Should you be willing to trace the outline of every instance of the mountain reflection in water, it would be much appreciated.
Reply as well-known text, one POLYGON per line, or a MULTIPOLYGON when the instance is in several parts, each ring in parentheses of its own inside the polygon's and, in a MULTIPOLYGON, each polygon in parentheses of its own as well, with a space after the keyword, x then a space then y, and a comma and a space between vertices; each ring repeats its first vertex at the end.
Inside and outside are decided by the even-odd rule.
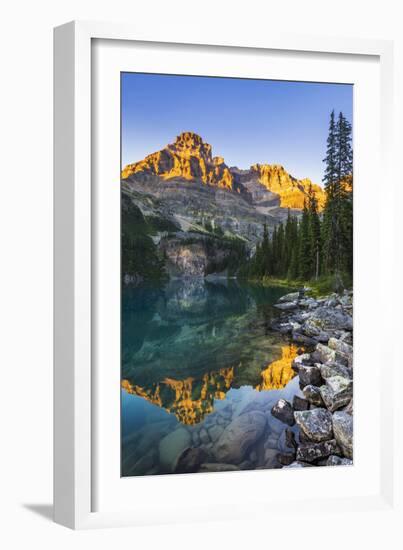
MULTIPOLYGON (((188 434, 179 434, 186 440, 197 430, 202 430, 222 415, 228 418, 260 395, 268 406, 272 399, 282 397, 289 399, 299 391, 293 380, 295 374, 291 367, 293 358, 297 355, 298 348, 270 329, 273 318, 279 312, 272 306, 289 289, 242 283, 233 280, 219 279, 213 281, 191 279, 187 280, 174 280, 163 286, 147 286, 123 289, 122 298, 122 367, 121 371, 122 403, 122 475, 137 475, 166 473, 166 463, 161 462, 159 441, 180 428, 188 430, 188 434)), ((222 427, 215 429, 217 434, 222 427)))
MULTIPOLYGON (((214 400, 220 400, 225 399, 226 394, 232 386, 236 387, 237 381, 234 371, 237 372, 242 369, 242 364, 237 367, 222 368, 217 372, 205 373, 200 381, 191 377, 181 380, 166 378, 159 383, 153 384, 151 388, 144 388, 132 383, 126 379, 122 379, 122 388, 127 392, 141 397, 175 415, 181 423, 189 425, 196 424, 202 421, 206 415, 212 412, 214 407, 214 400)), ((282 357, 270 363, 261 371, 262 382, 256 386, 256 390, 263 391, 283 388, 295 375, 292 366, 292 361, 297 354, 297 347, 291 344, 281 347, 282 357)))

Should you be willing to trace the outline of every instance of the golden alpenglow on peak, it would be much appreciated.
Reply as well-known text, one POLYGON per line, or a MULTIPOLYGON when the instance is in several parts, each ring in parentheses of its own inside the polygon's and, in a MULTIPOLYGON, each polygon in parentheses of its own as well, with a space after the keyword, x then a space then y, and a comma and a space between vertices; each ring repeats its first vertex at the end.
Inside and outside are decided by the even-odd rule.
POLYGON ((241 171, 236 168, 229 168, 222 156, 212 156, 212 146, 203 140, 202 136, 190 131, 186 131, 177 136, 175 141, 161 150, 149 155, 144 159, 124 167, 122 171, 122 179, 143 178, 149 176, 157 176, 164 181, 176 179, 199 182, 211 186, 237 192, 248 198, 248 190, 245 184, 248 180, 259 182, 267 191, 278 195, 280 207, 302 210, 310 187, 316 196, 319 211, 323 210, 325 199, 325 192, 319 185, 315 184, 308 178, 298 179, 292 176, 280 164, 253 164, 250 169, 241 171), (238 177, 242 171, 242 182, 238 177))
POLYGON ((310 186, 315 194, 317 201, 319 211, 323 209, 325 201, 325 193, 322 187, 313 183, 310 179, 306 178, 299 180, 290 175, 281 165, 275 164, 254 164, 251 168, 258 176, 259 182, 263 185, 270 191, 279 195, 280 199, 280 206, 285 208, 302 209, 310 186))
POLYGON ((206 184, 232 190, 233 177, 224 161, 221 157, 212 158, 212 147, 197 134, 193 132, 182 132, 176 139, 174 143, 168 145, 163 149, 148 156, 143 160, 126 166, 122 172, 122 179, 126 179, 135 174, 149 174, 158 176, 164 180, 169 180, 175 178, 181 178, 187 180, 198 180, 206 184))

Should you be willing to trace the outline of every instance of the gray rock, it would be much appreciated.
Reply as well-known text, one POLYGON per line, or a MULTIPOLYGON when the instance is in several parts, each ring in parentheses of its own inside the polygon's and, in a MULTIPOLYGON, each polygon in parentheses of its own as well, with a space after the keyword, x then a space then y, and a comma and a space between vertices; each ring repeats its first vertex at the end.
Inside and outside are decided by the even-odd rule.
POLYGON ((353 465, 353 461, 350 459, 340 457, 335 455, 331 455, 328 459, 326 465, 328 466, 347 465, 353 465))
POLYGON ((294 292, 290 293, 289 293, 281 297, 278 301, 278 303, 294 302, 298 300, 299 299, 301 295, 299 291, 294 292))
POLYGON ((299 377, 300 384, 303 388, 308 385, 320 386, 323 382, 320 369, 315 366, 300 366, 298 373, 299 377))
POLYGON ((201 472, 216 472, 235 471, 239 471, 239 467, 233 464, 227 463, 202 463, 198 471, 201 472))
POLYGON ((292 340, 297 343, 302 344, 306 346, 312 346, 316 344, 317 340, 314 338, 305 335, 297 331, 293 331, 291 335, 292 340))
POLYGON ((336 351, 323 344, 319 343, 318 345, 317 343, 315 357, 318 357, 318 361, 325 364, 329 362, 334 362, 336 359, 336 351))
POLYGON ((234 419, 225 429, 213 448, 213 453, 217 461, 227 463, 239 464, 244 458, 251 445, 257 441, 262 434, 266 426, 266 417, 261 411, 252 411, 247 413, 244 413, 234 419))
POLYGON ((348 356, 353 354, 353 349, 352 345, 351 345, 346 342, 332 337, 332 338, 329 339, 328 343, 328 347, 334 350, 344 354, 348 356))
POLYGON ((294 410, 290 403, 284 399, 280 399, 271 409, 271 414, 280 421, 285 423, 291 426, 295 424, 294 414, 294 410))
POLYGON ((351 331, 353 328, 353 321, 351 315, 345 313, 342 309, 338 309, 324 305, 319 307, 315 309, 312 313, 311 319, 316 322, 317 326, 320 326, 324 331, 341 330, 347 330, 351 331))
POLYGON ((164 468, 172 472, 175 470, 178 458, 185 449, 191 445, 191 437, 188 431, 184 428, 179 428, 164 437, 160 442, 159 447, 159 452, 160 462, 164 468))
POLYGON ((333 429, 335 438, 342 450, 346 458, 353 459, 353 417, 344 411, 338 411, 333 414, 333 429))
POLYGON ((300 367, 304 365, 308 365, 312 366, 313 364, 311 360, 311 357, 309 353, 304 353, 300 355, 299 355, 293 359, 292 365, 293 371, 294 369, 297 373, 298 372, 300 367))
POLYGON ((294 432, 288 428, 285 431, 285 446, 289 448, 289 449, 293 449, 296 450, 298 446, 296 441, 294 432))
POLYGON ((352 398, 353 392, 353 380, 337 375, 326 379, 326 386, 321 386, 320 391, 322 398, 327 408, 332 412, 333 412, 348 404, 352 398))
POLYGON ((333 438, 332 416, 330 412, 322 408, 319 408, 307 411, 298 411, 294 413, 295 420, 302 431, 310 440, 317 442, 325 441, 333 438))
POLYGON ((348 378, 353 379, 353 371, 349 367, 336 363, 332 362, 326 365, 321 365, 319 366, 322 377, 325 380, 336 375, 339 375, 348 378))
POLYGON ((343 410, 348 413, 348 414, 353 415, 354 410, 353 401, 353 397, 343 410))
POLYGON ((306 400, 313 405, 320 407, 324 405, 324 403, 321 395, 320 390, 317 386, 312 385, 308 385, 303 388, 303 393, 306 400))
POLYGON ((293 400, 292 406, 294 410, 298 411, 302 411, 307 410, 310 408, 310 404, 307 400, 296 395, 294 395, 293 400))
POLYGON ((301 460, 307 462, 313 462, 317 460, 325 458, 335 453, 340 452, 338 445, 335 439, 330 440, 317 443, 312 443, 299 446, 297 450, 296 459, 301 460))
POLYGON ((194 448, 188 448, 183 451, 179 457, 175 469, 175 473, 194 473, 198 471, 201 464, 206 460, 208 455, 206 451, 199 447, 194 448))
POLYGON ((280 303, 274 304, 274 308, 275 307, 281 310, 286 311, 293 310, 298 308, 298 302, 296 301, 292 302, 280 303))

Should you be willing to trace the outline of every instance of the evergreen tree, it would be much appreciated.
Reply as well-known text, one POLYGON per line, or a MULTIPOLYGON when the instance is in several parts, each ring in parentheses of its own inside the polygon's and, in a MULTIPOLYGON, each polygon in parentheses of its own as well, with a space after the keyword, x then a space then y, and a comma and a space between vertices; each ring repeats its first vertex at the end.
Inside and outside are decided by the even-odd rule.
POLYGON ((311 276, 318 280, 320 268, 321 246, 321 225, 318 211, 317 200, 311 184, 308 190, 308 200, 309 222, 309 228, 310 250, 311 255, 310 260, 310 268, 311 276))
POLYGON ((305 199, 302 217, 299 228, 299 250, 298 254, 299 270, 299 274, 302 279, 309 279, 311 274, 311 263, 312 253, 311 248, 309 214, 307 203, 305 199))

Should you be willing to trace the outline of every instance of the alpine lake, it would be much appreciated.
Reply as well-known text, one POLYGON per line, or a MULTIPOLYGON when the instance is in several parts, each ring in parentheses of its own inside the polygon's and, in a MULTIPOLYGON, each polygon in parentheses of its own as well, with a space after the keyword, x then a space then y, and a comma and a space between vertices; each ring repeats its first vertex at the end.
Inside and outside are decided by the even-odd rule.
POLYGON ((178 472, 178 457, 188 448, 202 449, 207 466, 196 471, 216 471, 267 467, 267 440, 272 447, 285 452, 285 425, 271 415, 270 409, 280 397, 292 401, 294 395, 301 395, 297 376, 292 368, 292 361, 301 349, 270 328, 273 320, 280 313, 273 305, 291 289, 280 287, 271 287, 225 278, 207 279, 190 278, 171 280, 167 284, 124 287, 122 293, 121 438, 122 476, 154 475, 178 472), (214 466, 214 448, 224 431, 241 414, 254 409, 262 410, 268 419, 264 432, 247 451, 241 463, 214 466))

